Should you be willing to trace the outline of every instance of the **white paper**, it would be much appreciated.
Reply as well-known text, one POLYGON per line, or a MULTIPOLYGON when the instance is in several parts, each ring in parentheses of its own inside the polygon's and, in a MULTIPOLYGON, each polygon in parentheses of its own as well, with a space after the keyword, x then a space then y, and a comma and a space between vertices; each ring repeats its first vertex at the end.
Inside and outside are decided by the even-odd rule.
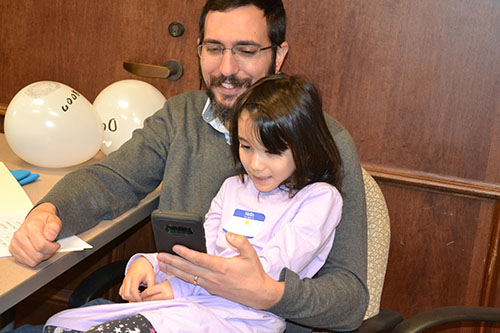
MULTIPOLYGON (((21 186, 10 172, 3 162, 0 162, 0 257, 6 257, 11 255, 8 249, 10 241, 15 231, 20 227, 23 222, 25 217, 33 206, 29 198, 21 186)), ((61 246, 58 252, 77 251, 91 248, 93 247, 76 236, 71 236, 58 241, 61 246)))
POLYGON ((80 251, 86 249, 90 249, 93 247, 92 246, 76 236, 71 236, 57 241, 61 246, 61 248, 57 251, 59 252, 80 251))
POLYGON ((24 190, 8 169, 3 162, 0 162, 0 214, 5 215, 19 215, 24 214, 24 216, 30 211, 33 205, 24 190))

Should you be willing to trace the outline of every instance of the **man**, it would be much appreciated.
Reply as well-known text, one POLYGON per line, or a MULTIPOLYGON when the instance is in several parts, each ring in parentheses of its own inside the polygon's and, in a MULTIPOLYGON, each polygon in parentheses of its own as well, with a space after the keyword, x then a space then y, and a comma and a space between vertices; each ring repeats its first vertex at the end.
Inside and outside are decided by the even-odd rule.
MULTIPOLYGON (((186 93, 169 99, 162 109, 145 121, 144 129, 135 131, 133 137, 118 150, 99 163, 84 167, 62 179, 30 214, 14 236, 9 249, 17 260, 33 267, 51 257, 59 247, 55 239, 84 231, 104 219, 118 216, 135 205, 163 181, 159 208, 197 213, 203 216, 224 179, 235 173, 227 143, 230 138, 224 125, 230 117, 231 107, 239 95, 262 76, 279 71, 288 51, 288 45, 285 40, 286 15, 281 0, 208 0, 201 14, 198 52, 200 59, 200 68, 207 90, 186 93)), ((164 270, 188 282, 199 284, 210 292, 258 309, 265 309, 301 325, 327 328, 337 330, 353 330, 361 323, 368 301, 368 294, 365 283, 366 275, 366 221, 363 183, 358 158, 350 135, 336 122, 328 117, 328 124, 342 157, 344 178, 341 190, 344 200, 342 219, 337 231, 334 246, 327 262, 314 279, 300 280, 296 274, 284 268, 279 281, 273 280, 265 273, 255 252, 245 237, 237 236, 228 240, 241 255, 231 258, 218 258, 177 246, 179 257, 160 254, 164 270)), ((299 328, 291 324, 286 329, 299 328)))

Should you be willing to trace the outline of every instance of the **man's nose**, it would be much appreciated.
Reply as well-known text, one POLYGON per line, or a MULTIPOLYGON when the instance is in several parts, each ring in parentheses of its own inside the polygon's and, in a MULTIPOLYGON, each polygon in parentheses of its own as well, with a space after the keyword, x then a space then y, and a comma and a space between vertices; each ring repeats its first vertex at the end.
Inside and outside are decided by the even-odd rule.
POLYGON ((235 74, 239 71, 239 67, 234 54, 233 54, 231 49, 226 49, 223 54, 219 68, 220 73, 225 76, 230 76, 235 74))

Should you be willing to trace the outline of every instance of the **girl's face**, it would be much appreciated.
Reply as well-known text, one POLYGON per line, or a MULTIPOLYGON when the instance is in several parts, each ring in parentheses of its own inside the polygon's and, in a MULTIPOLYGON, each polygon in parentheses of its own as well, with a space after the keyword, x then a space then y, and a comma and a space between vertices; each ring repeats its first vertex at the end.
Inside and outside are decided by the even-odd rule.
POLYGON ((261 144, 260 139, 256 137, 255 127, 247 111, 245 109, 241 114, 238 121, 238 135, 240 143, 239 152, 240 160, 249 177, 258 191, 265 192, 270 192, 276 188, 292 175, 296 168, 293 158, 291 150, 287 149, 278 155, 268 153, 266 148, 261 144))

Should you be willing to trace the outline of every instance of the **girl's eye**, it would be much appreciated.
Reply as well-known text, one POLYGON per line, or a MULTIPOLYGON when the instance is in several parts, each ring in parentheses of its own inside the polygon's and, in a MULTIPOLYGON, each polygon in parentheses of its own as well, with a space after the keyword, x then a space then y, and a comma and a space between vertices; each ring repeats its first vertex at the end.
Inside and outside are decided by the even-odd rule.
POLYGON ((265 152, 267 155, 275 157, 283 155, 282 154, 282 152, 275 152, 265 151, 265 152))
POLYGON ((250 149, 250 146, 242 144, 240 144, 240 148, 246 150, 250 149))

